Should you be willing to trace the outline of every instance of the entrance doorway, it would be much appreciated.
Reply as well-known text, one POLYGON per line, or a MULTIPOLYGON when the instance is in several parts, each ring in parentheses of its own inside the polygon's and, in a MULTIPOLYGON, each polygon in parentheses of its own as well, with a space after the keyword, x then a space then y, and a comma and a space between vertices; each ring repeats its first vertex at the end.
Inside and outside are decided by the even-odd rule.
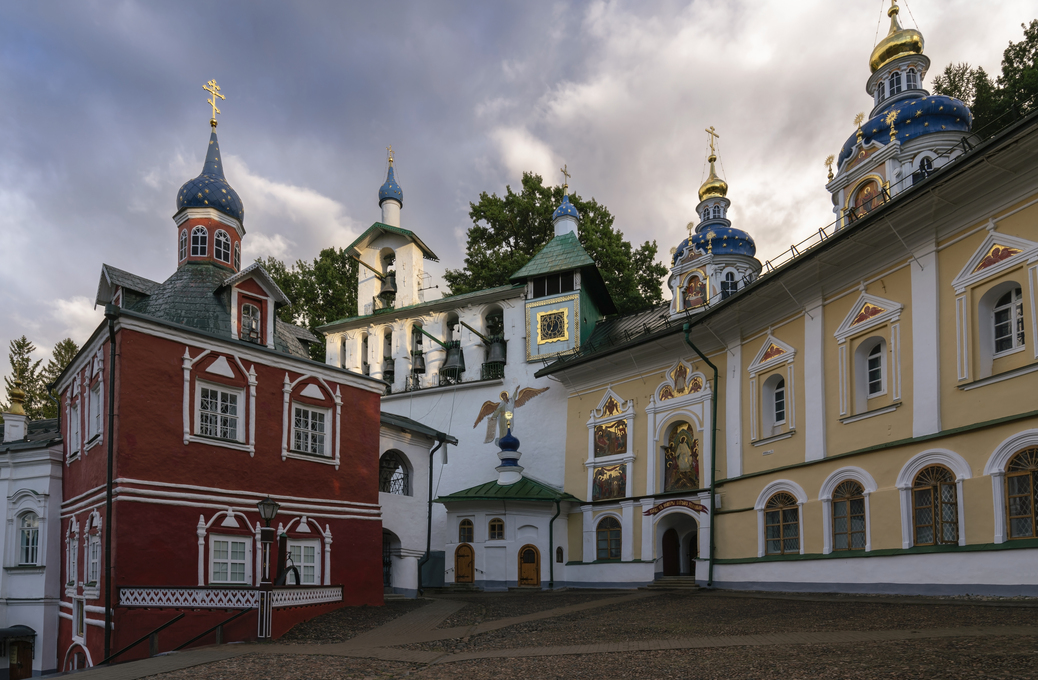
POLYGON ((9 643, 8 649, 9 663, 9 676, 10 680, 20 680, 24 678, 31 678, 33 674, 32 666, 33 662, 32 646, 29 642, 23 641, 15 641, 9 643))
POLYGON ((662 550, 663 572, 663 576, 681 576, 680 542, 677 530, 673 528, 669 528, 664 533, 662 539, 662 550))
POLYGON ((540 586, 540 575, 539 552, 535 546, 531 545, 526 545, 521 548, 518 555, 519 563, 519 571, 518 586, 540 586))
POLYGON ((462 544, 456 549, 455 558, 455 583, 474 583, 474 552, 472 547, 467 544, 462 544))

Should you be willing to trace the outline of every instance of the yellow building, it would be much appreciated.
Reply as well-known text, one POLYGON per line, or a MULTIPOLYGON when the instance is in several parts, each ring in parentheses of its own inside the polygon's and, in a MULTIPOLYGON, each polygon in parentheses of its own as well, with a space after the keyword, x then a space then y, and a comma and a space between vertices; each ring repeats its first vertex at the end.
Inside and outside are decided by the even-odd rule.
POLYGON ((929 65, 919 32, 901 28, 894 3, 889 34, 872 53, 868 90, 876 106, 847 139, 828 183, 836 222, 776 262, 758 263, 751 237, 727 221, 727 186, 713 171, 701 190, 697 230, 674 251, 669 308, 602 320, 581 348, 537 372, 556 377, 569 390, 564 489, 584 502, 569 515, 566 575, 570 585, 634 586, 671 574, 726 588, 926 593, 1038 594, 1036 511, 1038 473, 1038 117, 1033 115, 983 141, 970 132, 971 114, 962 102, 920 89, 929 65))

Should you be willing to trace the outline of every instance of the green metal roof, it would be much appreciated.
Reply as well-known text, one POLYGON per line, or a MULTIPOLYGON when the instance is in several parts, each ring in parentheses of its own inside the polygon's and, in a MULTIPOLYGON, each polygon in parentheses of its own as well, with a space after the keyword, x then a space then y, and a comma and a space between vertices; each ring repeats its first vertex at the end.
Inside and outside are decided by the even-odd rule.
POLYGON ((435 502, 442 503, 462 501, 497 500, 542 501, 546 502, 563 501, 581 502, 570 494, 524 476, 520 481, 510 485, 502 486, 496 481, 489 482, 444 496, 436 498, 435 502))
POLYGON ((347 247, 347 252, 359 255, 359 248, 364 246, 377 235, 375 232, 380 231, 384 233, 391 233, 400 235, 410 240, 416 244, 422 252, 425 258, 434 261, 438 261, 438 258, 432 250, 418 237, 411 231, 379 222, 375 222, 366 231, 347 247))
POLYGON ((536 276, 552 273, 595 266, 594 260, 589 256, 580 243, 576 234, 572 232, 567 232, 553 238, 523 267, 510 277, 510 281, 519 281, 536 276))
POLYGON ((412 315, 414 311, 446 304, 448 305, 485 295, 520 289, 522 285, 511 284, 452 296, 445 296, 441 298, 404 307, 395 308, 372 315, 349 317, 332 321, 318 328, 321 332, 339 325, 363 319, 370 321, 379 317, 394 318, 400 313, 407 313, 404 315, 412 315))

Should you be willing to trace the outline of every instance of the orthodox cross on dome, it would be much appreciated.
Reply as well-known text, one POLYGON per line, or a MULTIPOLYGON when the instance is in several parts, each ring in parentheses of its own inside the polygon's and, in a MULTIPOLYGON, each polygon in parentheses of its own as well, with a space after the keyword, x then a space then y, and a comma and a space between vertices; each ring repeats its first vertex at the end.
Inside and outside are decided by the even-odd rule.
POLYGON ((890 126, 890 141, 893 142, 896 138, 895 122, 900 111, 891 109, 884 118, 884 122, 890 126))
POLYGON ((388 162, 391 167, 393 166, 394 158, 394 154, 391 145, 386 147, 388 156, 388 162))
POLYGON ((719 139, 719 134, 715 132, 714 126, 710 126, 709 128, 705 130, 709 136, 710 151, 711 155, 716 155, 714 143, 715 138, 719 139))
POLYGON ((832 181, 831 180, 835 177, 832 171, 832 165, 835 159, 833 154, 829 154, 826 158, 824 162, 825 166, 828 168, 828 180, 832 181))
POLYGON ((211 79, 206 85, 203 85, 203 89, 213 95, 206 102, 212 106, 212 117, 210 123, 214 130, 217 126, 216 114, 222 113, 221 112, 216 103, 217 97, 221 100, 225 100, 225 96, 219 93, 221 88, 216 83, 215 79, 211 79))
POLYGON ((571 176, 567 169, 568 165, 564 164, 564 166, 560 170, 564 177, 564 182, 563 187, 564 195, 568 195, 568 181, 571 176))
POLYGON ((689 234, 688 238, 690 239, 692 238, 692 234, 694 227, 694 223, 690 221, 687 225, 688 234, 689 234))
POLYGON ((856 143, 860 144, 863 139, 863 132, 861 128, 861 124, 864 120, 865 116, 863 112, 859 112, 854 119, 854 123, 857 127, 857 133, 856 143))

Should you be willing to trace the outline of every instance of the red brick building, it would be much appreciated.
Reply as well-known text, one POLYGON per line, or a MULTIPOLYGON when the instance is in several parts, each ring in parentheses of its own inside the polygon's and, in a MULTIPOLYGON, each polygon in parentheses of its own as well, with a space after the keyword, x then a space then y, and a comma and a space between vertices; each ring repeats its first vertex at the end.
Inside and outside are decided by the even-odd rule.
MULTIPOLYGON (((278 637, 296 623, 341 605, 382 604, 382 533, 378 494, 379 405, 383 382, 308 359, 307 345, 318 340, 307 330, 280 322, 274 312, 290 302, 259 263, 241 268, 240 243, 245 234, 242 203, 225 178, 214 124, 203 171, 179 190, 174 218, 177 270, 161 284, 103 265, 96 303, 106 305, 106 318, 58 380, 65 460, 60 526, 63 554, 57 665, 64 670, 94 665, 168 622, 174 622, 157 633, 152 651, 171 650, 238 614, 219 631, 223 641, 278 637), (264 531, 257 503, 268 497, 281 506, 271 524, 285 550, 264 531), (291 566, 284 585, 264 583, 276 580, 282 563, 291 566)), ((116 657, 120 662, 148 654, 148 640, 116 657)), ((215 630, 191 644, 212 644, 215 630)))

